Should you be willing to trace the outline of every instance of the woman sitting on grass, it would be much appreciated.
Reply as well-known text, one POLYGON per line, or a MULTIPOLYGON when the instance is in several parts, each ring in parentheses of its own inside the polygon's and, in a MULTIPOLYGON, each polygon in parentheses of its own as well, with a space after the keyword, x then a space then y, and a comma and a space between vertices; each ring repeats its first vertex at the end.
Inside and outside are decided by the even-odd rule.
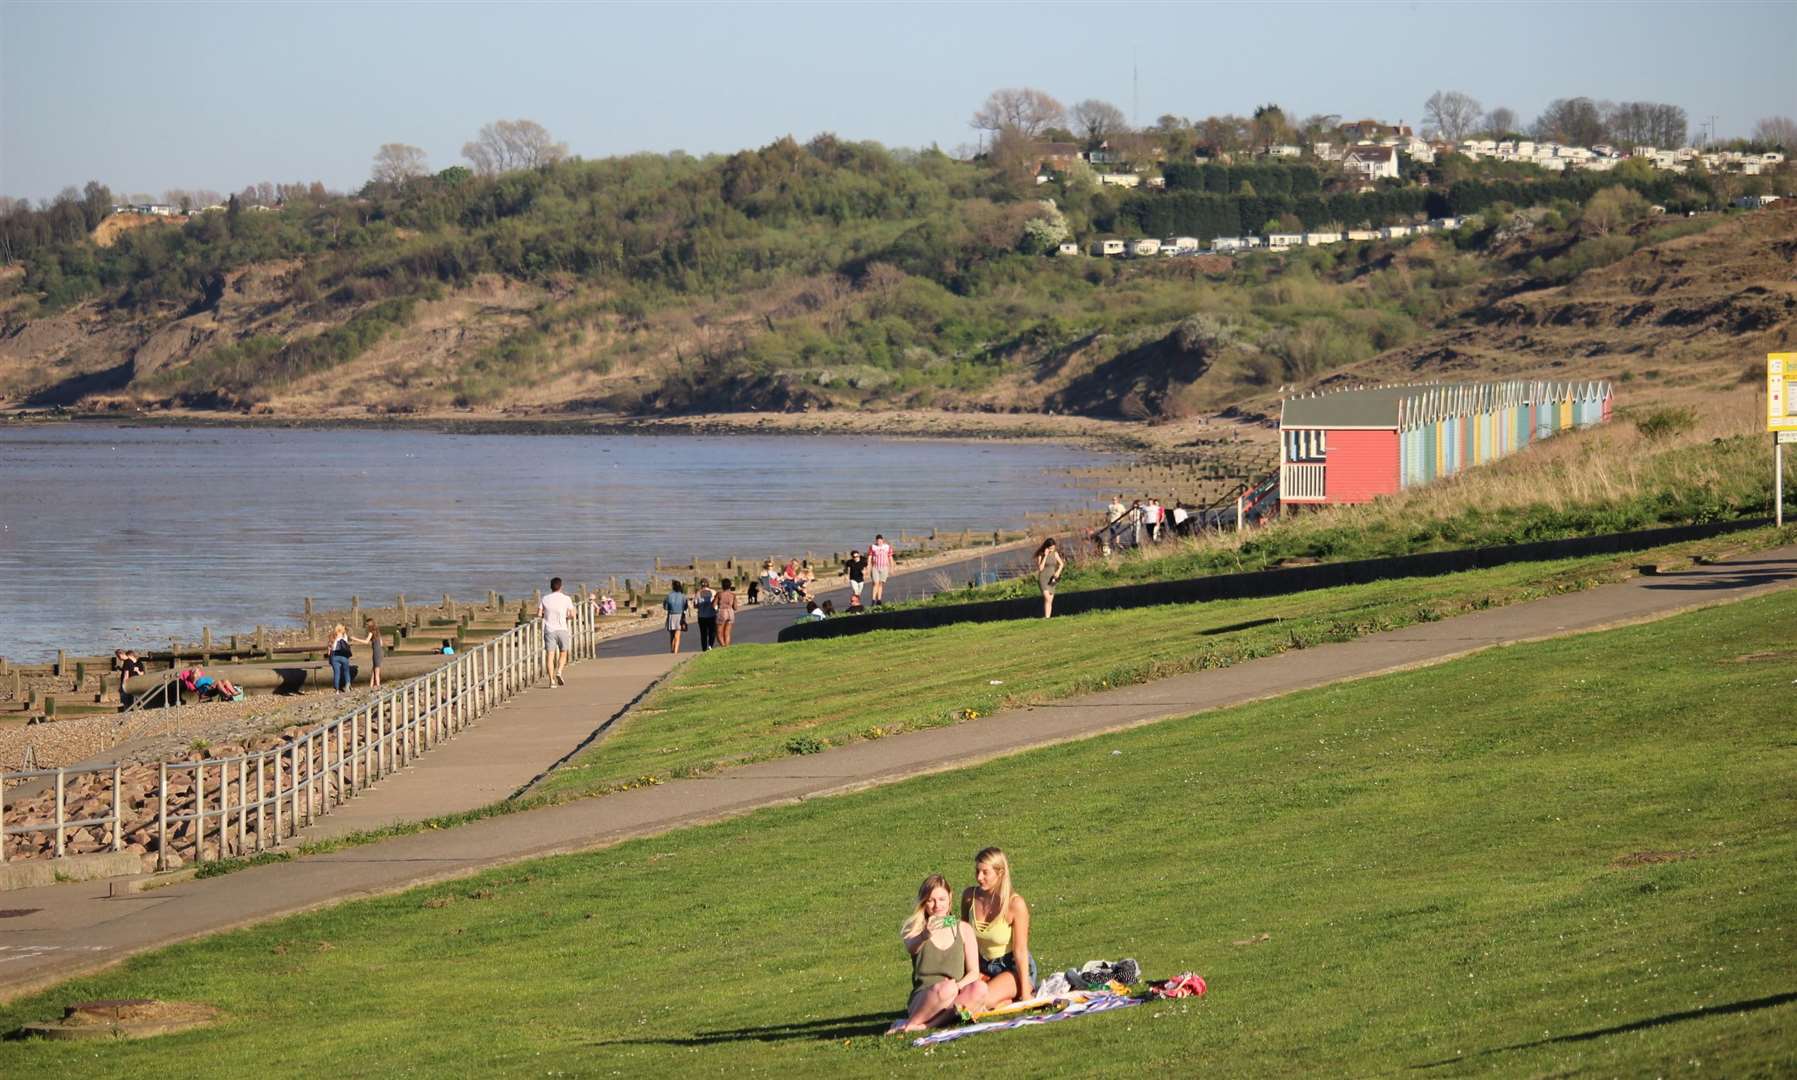
POLYGON ((1007 858, 1001 849, 989 846, 975 856, 975 876, 978 884, 963 891, 960 905, 962 918, 971 923, 979 951, 979 980, 966 985, 957 997, 956 1005, 974 1014, 1031 997, 1037 974, 1035 962, 1029 951, 1030 913, 1024 898, 1013 892, 1007 858))
POLYGON ((913 987, 905 1018, 894 1022, 888 1033, 917 1032, 945 1022, 954 1015, 953 1007, 958 994, 965 986, 978 980, 976 945, 971 927, 951 915, 952 891, 942 875, 933 873, 923 881, 918 891, 918 905, 901 929, 901 938, 912 959, 913 987))

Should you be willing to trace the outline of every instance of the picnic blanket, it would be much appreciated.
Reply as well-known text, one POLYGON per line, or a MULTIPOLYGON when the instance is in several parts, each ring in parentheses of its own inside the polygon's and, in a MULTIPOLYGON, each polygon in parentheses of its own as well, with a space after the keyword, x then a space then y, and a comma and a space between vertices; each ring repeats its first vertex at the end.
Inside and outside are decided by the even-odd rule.
POLYGON ((1092 994, 1082 1001, 1070 1001, 1058 1012, 1022 1016, 1012 1019, 983 1022, 935 1032, 912 1040, 911 1047, 931 1046, 976 1034, 1046 1024, 1134 1006, 1142 1003, 1141 999, 1109 993, 1092 994))

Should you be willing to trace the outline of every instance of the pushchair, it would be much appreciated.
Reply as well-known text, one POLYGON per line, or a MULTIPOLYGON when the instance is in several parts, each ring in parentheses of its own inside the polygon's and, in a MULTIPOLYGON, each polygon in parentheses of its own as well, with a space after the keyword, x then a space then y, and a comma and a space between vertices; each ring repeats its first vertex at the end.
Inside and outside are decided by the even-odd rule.
POLYGON ((790 584, 777 573, 760 578, 762 603, 792 604, 801 602, 803 595, 803 586, 797 582, 790 584))

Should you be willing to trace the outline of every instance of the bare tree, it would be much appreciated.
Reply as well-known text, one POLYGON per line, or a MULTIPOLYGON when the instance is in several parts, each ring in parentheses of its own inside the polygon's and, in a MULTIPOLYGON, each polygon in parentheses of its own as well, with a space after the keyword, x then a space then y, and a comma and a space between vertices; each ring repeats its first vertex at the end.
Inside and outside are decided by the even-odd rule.
POLYGON ((1088 142, 1097 143, 1128 129, 1127 120, 1119 108, 1105 101, 1088 98, 1072 107, 1070 117, 1077 131, 1085 137, 1088 142))
POLYGON ((567 156, 567 144, 554 142, 547 130, 535 122, 527 119, 495 121, 484 126, 475 140, 464 145, 462 153, 480 175, 490 176, 513 170, 535 168, 556 163, 567 156))
POLYGON ((1518 132, 1518 117, 1514 110, 1507 107, 1499 106, 1486 113, 1482 126, 1485 132, 1492 136, 1497 137, 1518 132))
POLYGON ((1055 99, 1044 91, 1031 88, 1005 88, 994 91, 972 117, 970 124, 974 128, 995 133, 1010 131, 1031 139, 1038 137, 1045 128, 1063 123, 1066 109, 1055 99))
POLYGON ((1753 141, 1764 144, 1782 146, 1787 153, 1797 153, 1797 122, 1786 116, 1774 116, 1763 118, 1757 122, 1753 131, 1753 141))
POLYGON ((378 183, 399 184, 428 172, 428 161, 426 153, 418 147, 400 143, 388 143, 381 146, 374 157, 371 178, 378 183))
POLYGON ((1605 134, 1603 116, 1597 103, 1584 96, 1571 99, 1554 99, 1536 120, 1534 127, 1536 136, 1576 146, 1589 146, 1603 141, 1605 134))
POLYGON ((1458 91, 1442 91, 1438 90, 1425 101, 1425 119, 1444 139, 1457 144, 1479 121, 1482 111, 1480 103, 1469 95, 1458 91))

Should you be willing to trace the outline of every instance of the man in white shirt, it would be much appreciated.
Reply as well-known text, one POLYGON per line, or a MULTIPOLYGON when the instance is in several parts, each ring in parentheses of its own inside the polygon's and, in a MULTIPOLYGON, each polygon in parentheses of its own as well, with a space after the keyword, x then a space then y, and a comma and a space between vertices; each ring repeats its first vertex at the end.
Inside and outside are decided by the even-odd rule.
POLYGON ((540 600, 538 617, 542 620, 546 657, 550 686, 566 685, 563 673, 571 648, 571 632, 569 620, 574 611, 574 601, 561 591, 563 584, 561 577, 553 577, 549 583, 551 592, 540 600))
POLYGON ((868 566, 867 575, 872 585, 871 596, 872 606, 882 606, 884 587, 894 567, 894 550, 881 534, 877 534, 874 541, 869 547, 867 553, 868 566))

